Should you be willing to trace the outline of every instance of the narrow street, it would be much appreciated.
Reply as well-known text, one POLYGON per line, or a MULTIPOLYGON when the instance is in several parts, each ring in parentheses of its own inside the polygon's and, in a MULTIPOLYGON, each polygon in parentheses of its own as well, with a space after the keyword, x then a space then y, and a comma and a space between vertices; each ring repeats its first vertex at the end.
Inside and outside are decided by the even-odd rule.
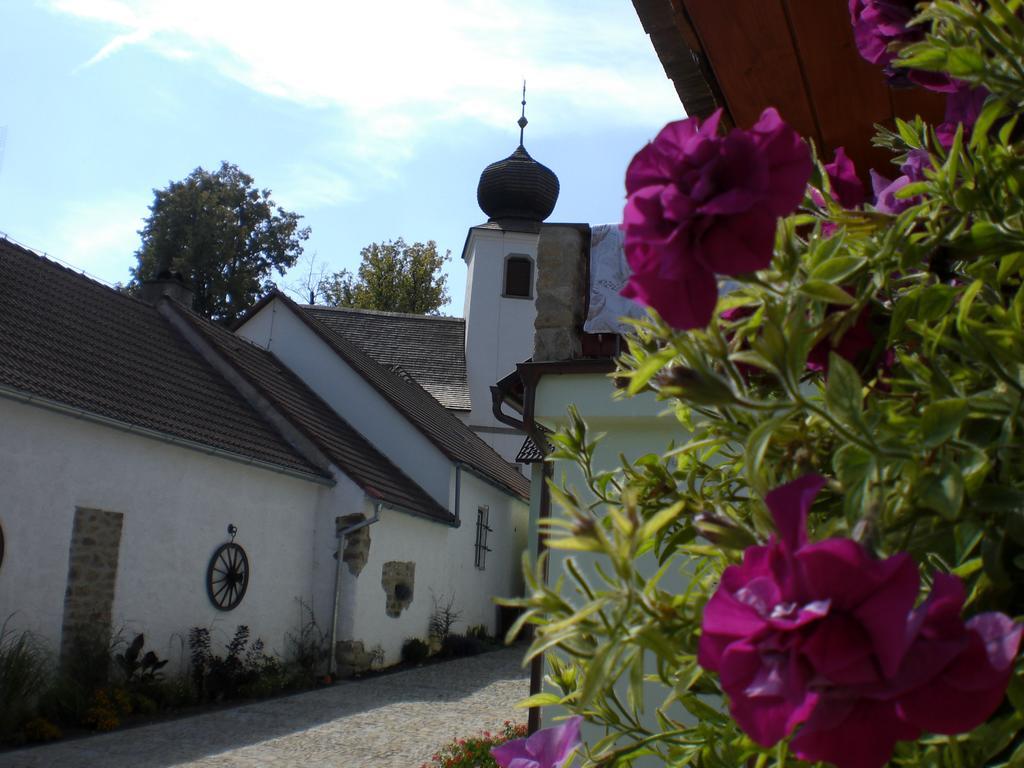
POLYGON ((528 695, 528 671, 521 668, 522 648, 518 647, 363 680, 340 683, 332 687, 180 719, 44 746, 0 753, 0 768, 167 768, 185 766, 200 768, 314 768, 325 766, 341 768, 417 768, 450 739, 499 730, 505 720, 525 721, 525 711, 515 709, 515 703, 528 695))

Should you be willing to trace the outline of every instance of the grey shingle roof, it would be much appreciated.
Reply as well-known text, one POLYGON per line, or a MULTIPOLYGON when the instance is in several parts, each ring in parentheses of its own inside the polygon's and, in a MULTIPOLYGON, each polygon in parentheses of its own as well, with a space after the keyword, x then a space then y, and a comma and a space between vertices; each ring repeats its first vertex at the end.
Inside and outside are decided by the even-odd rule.
POLYGON ((446 408, 467 411, 472 409, 467 377, 465 347, 465 320, 461 318, 429 316, 377 311, 317 306, 302 306, 303 310, 321 323, 357 345, 377 362, 386 367, 399 366, 446 408))
POLYGON ((374 360, 358 346, 307 312, 280 291, 274 291, 256 305, 256 310, 275 297, 287 306, 354 370, 368 382, 451 460, 463 464, 496 485, 523 499, 529 499, 529 481, 511 464, 506 461, 423 388, 397 375, 374 360))
POLYGON ((174 304, 174 310, 187 319, 196 330, 283 415, 322 451, 370 496, 441 522, 454 523, 455 517, 377 450, 301 380, 271 353, 250 342, 200 318, 195 314, 174 304))
POLYGON ((104 286, 0 237, 0 386, 110 419, 121 424, 135 426, 319 478, 327 476, 299 455, 223 380, 151 306, 104 286))

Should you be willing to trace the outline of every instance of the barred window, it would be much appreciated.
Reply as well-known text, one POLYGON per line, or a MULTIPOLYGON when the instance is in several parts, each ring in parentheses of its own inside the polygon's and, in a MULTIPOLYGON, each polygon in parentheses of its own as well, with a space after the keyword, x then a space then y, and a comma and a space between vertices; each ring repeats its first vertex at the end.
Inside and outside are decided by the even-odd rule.
POLYGON ((485 565, 486 553, 491 551, 487 544, 487 539, 488 533, 492 530, 488 525, 489 510, 487 506, 478 507, 477 514, 476 536, 475 549, 475 567, 481 570, 485 570, 485 565))

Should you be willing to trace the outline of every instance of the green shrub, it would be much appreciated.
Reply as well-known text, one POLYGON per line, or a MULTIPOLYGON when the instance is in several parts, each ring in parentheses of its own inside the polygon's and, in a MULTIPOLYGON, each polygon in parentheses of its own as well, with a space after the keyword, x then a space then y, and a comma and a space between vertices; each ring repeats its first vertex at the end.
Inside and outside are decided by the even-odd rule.
POLYGON ((409 638, 402 644, 401 655, 403 661, 410 664, 420 664, 430 656, 430 648, 426 642, 417 638, 409 638))
POLYGON ((481 653, 485 650, 484 644, 480 639, 466 635, 454 634, 450 634, 445 639, 442 645, 440 653, 441 656, 450 658, 477 655, 481 653))
POLYGON ((60 739, 63 735, 59 727, 42 717, 34 717, 25 724, 23 731, 25 739, 29 742, 42 743, 53 741, 60 739))

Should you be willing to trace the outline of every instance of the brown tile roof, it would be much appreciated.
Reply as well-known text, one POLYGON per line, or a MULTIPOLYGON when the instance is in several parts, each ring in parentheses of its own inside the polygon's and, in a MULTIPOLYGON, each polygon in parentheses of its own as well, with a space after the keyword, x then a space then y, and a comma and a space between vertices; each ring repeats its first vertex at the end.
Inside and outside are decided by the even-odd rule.
POLYGON ((118 422, 224 451, 243 460, 253 460, 320 479, 327 476, 299 455, 223 380, 151 306, 117 292, 0 237, 0 386, 118 422))
POLYGON ((256 309, 274 298, 279 299, 287 306, 352 368, 368 382, 451 460, 462 464, 492 483, 524 499, 529 499, 529 482, 514 465, 506 461, 455 416, 441 405, 425 389, 395 374, 375 361, 359 347, 306 312, 280 291, 275 291, 263 299, 256 309))
POLYGON ((388 368, 399 366, 447 409, 469 411, 471 404, 466 367, 465 342, 465 320, 461 318, 420 315, 313 305, 301 307, 306 313, 358 346, 378 363, 388 368))
POLYGON ((380 500, 438 521, 453 524, 455 517, 377 450, 315 393, 295 374, 268 351, 207 321, 178 305, 172 304, 173 310, 186 319, 218 352, 222 357, 266 398, 281 413, 369 495, 380 500))

